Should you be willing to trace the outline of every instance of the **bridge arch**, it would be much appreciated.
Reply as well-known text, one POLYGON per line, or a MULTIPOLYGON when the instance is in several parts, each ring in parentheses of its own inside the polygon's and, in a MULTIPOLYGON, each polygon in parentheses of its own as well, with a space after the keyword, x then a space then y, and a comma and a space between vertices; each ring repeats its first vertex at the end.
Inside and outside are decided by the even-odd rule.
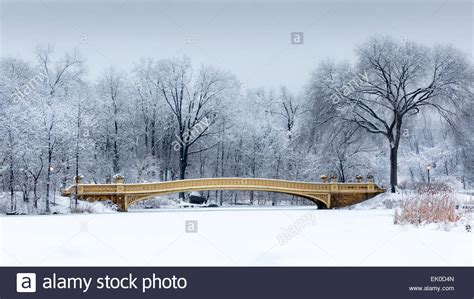
MULTIPOLYGON (((321 191, 321 186, 317 186, 313 183, 288 181, 284 180, 269 179, 251 178, 205 178, 201 179, 189 179, 156 183, 134 184, 124 185, 124 190, 127 195, 125 199, 125 203, 127 210, 129 205, 152 197, 183 192, 220 190, 237 191, 258 191, 282 193, 302 197, 310 200, 314 202, 319 206, 329 208, 331 203, 330 193, 321 191)), ((327 189, 329 192, 329 186, 323 186, 322 189, 327 189)))
POLYGON ((203 191, 256 191, 273 193, 277 193, 295 196, 306 199, 316 204, 318 208, 329 208, 327 198, 325 198, 325 194, 319 195, 310 195, 304 194, 300 192, 288 191, 272 190, 254 189, 256 190, 240 189, 225 189, 215 187, 217 188, 194 188, 187 190, 176 191, 162 192, 158 192, 154 194, 128 196, 127 201, 128 206, 135 204, 139 202, 148 200, 155 197, 160 196, 171 194, 174 194, 182 192, 203 191))

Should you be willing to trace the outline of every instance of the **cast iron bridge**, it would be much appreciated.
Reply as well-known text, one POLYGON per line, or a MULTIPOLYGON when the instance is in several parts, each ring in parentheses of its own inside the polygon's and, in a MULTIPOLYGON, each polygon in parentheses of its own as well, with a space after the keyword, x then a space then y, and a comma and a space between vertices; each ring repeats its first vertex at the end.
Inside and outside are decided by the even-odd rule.
MULTIPOLYGON (((77 195, 80 200, 94 201, 111 200, 118 205, 121 211, 128 211, 128 207, 132 204, 154 197, 169 194, 183 192, 215 190, 259 191, 283 193, 301 197, 311 200, 321 208, 343 207, 361 202, 386 191, 378 187, 370 178, 367 182, 361 182, 361 177, 357 177, 357 183, 336 183, 336 177, 332 178, 331 182, 327 182, 327 176, 322 176, 322 183, 289 181, 285 180, 252 178, 213 178, 191 179, 150 183, 124 183, 123 176, 116 176, 113 184, 83 184, 78 179, 77 190, 77 195)), ((61 191, 63 196, 74 196, 76 186, 74 185, 61 191)))

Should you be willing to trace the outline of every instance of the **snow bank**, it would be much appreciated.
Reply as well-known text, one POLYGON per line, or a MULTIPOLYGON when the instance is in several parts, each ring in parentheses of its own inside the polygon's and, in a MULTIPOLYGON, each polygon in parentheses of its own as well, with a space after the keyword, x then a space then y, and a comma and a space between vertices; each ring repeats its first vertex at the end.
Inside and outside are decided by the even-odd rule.
MULTIPOLYGON (((385 192, 358 204, 343 208, 344 209, 366 210, 375 209, 394 209, 399 207, 402 202, 414 194, 414 192, 410 190, 401 190, 396 193, 385 192)), ((457 203, 474 203, 474 199, 472 194, 468 193, 460 193, 464 191, 460 191, 455 194, 455 199, 457 203)))
MULTIPOLYGON (((51 214, 89 213, 111 213, 117 211, 112 205, 105 202, 94 202, 78 201, 78 206, 76 209, 73 202, 71 206, 71 201, 69 197, 62 197, 57 194, 50 199, 50 208, 51 214)), ((29 215, 44 214, 45 208, 44 198, 38 201, 38 209, 34 209, 33 200, 30 198, 29 202, 24 202, 19 192, 15 196, 15 205, 16 207, 15 212, 21 215, 29 215)), ((11 211, 11 204, 10 195, 5 193, 0 193, 0 214, 5 214, 11 211)))
POLYGON ((365 210, 376 209, 392 209, 398 207, 402 201, 406 198, 409 193, 405 192, 391 193, 387 192, 378 195, 374 197, 360 203, 344 208, 345 209, 365 210))

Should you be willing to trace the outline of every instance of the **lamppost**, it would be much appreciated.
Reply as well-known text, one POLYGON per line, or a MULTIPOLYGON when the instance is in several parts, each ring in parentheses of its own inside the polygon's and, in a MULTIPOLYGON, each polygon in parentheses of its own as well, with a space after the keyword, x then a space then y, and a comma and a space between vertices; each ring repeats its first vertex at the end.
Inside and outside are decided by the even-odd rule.
POLYGON ((427 180, 429 184, 430 182, 430 176, 431 164, 428 164, 427 167, 427 180))

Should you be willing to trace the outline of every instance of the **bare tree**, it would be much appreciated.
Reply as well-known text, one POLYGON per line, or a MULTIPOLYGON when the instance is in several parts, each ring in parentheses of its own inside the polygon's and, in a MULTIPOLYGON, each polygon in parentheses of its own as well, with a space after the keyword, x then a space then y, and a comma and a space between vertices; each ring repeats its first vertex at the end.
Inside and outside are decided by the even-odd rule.
POLYGON ((37 56, 40 68, 46 78, 43 82, 43 90, 44 94, 41 95, 41 122, 45 133, 46 151, 46 212, 50 212, 50 203, 49 199, 50 195, 51 175, 54 173, 53 162, 54 155, 61 137, 62 136, 56 132, 61 129, 61 118, 58 114, 59 107, 63 104, 73 84, 78 82, 84 71, 83 62, 77 53, 67 54, 61 59, 52 62, 53 49, 49 46, 37 49, 37 56), (60 103, 62 98, 63 102, 60 103))
POLYGON ((120 161, 121 163, 120 154, 121 140, 123 136, 124 122, 125 103, 126 81, 125 75, 114 68, 110 67, 104 71, 103 76, 99 84, 99 93, 103 96, 105 108, 107 112, 103 117, 108 118, 104 120, 106 128, 105 128, 106 148, 107 152, 111 146, 112 154, 112 169, 115 175, 121 171, 120 161))
POLYGON ((346 121, 354 124, 373 134, 379 134, 385 137, 390 147, 390 179, 391 191, 395 192, 397 184, 398 151, 402 134, 402 130, 405 119, 414 116, 424 109, 432 108, 450 123, 453 115, 463 102, 472 95, 472 67, 469 63, 465 54, 456 49, 449 46, 437 46, 430 49, 415 43, 398 43, 391 39, 377 37, 369 40, 358 49, 358 63, 356 68, 325 66, 325 84, 333 93, 331 97, 332 104, 338 107, 341 111, 340 116, 346 121))
POLYGON ((34 207, 38 209, 38 184, 41 174, 43 171, 44 165, 43 156, 44 155, 40 154, 39 159, 40 162, 36 169, 37 170, 31 169, 31 164, 34 164, 31 162, 26 160, 24 155, 23 160, 25 167, 25 171, 29 173, 33 180, 33 187, 34 207))
MULTIPOLYGON (((201 147, 192 151, 193 146, 200 140, 212 133, 210 128, 218 119, 218 109, 222 102, 224 97, 232 87, 232 79, 229 75, 209 67, 202 67, 195 78, 193 72, 189 59, 184 58, 182 59, 174 59, 162 61, 157 64, 157 78, 156 82, 166 103, 174 116, 177 140, 175 140, 173 148, 179 152, 179 179, 185 179, 189 156, 198 153, 205 151, 214 146, 201 147)), ((180 194, 181 199, 185 194, 180 194)))
POLYGON ((268 98, 269 98, 265 108, 267 112, 279 117, 284 120, 286 129, 288 133, 288 136, 291 140, 291 135, 295 126, 298 117, 305 112, 297 96, 293 95, 286 87, 282 86, 280 89, 280 94, 275 97, 271 94, 268 98))

